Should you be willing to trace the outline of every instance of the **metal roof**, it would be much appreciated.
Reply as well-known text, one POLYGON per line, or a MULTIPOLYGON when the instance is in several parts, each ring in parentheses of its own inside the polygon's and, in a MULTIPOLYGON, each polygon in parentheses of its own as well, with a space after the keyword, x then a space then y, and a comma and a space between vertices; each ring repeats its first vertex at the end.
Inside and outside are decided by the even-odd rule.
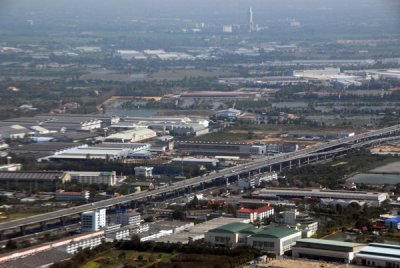
POLYGON ((305 238, 307 239, 302 239, 296 242, 305 243, 315 244, 324 245, 335 246, 342 247, 355 248, 353 247, 365 246, 365 244, 355 243, 338 241, 336 240, 327 240, 321 239, 305 238))
POLYGON ((252 237, 256 237, 273 238, 282 238, 296 233, 300 233, 300 231, 286 227, 269 227, 265 228, 262 228, 261 231, 257 232, 256 234, 252 235, 252 237))
POLYGON ((228 233, 236 233, 244 230, 249 228, 253 226, 248 224, 237 222, 233 222, 235 223, 230 223, 219 227, 214 229, 209 230, 209 232, 228 233))

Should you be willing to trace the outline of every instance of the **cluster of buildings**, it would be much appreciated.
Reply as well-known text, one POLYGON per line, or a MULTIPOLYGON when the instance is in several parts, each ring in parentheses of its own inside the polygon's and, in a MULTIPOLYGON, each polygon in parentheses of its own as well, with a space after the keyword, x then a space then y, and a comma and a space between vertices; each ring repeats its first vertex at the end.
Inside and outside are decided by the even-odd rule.
POLYGON ((181 52, 167 52, 164 50, 160 49, 158 50, 145 50, 141 51, 133 50, 117 50, 117 55, 123 59, 124 60, 145 60, 156 59, 164 61, 169 60, 193 60, 196 58, 195 57, 189 54, 181 52))
POLYGON ((389 267, 396 267, 400 266, 400 246, 389 244, 372 243, 368 245, 357 243, 331 240, 308 238, 302 238, 301 232, 294 228, 282 226, 270 226, 258 228, 250 224, 242 223, 230 223, 211 230, 205 233, 205 242, 213 245, 233 248, 243 246, 248 246, 260 249, 264 251, 276 254, 278 256, 282 255, 286 252, 291 251, 294 258, 303 258, 307 259, 341 263, 352 263, 366 267, 380 267, 384 268, 389 267))

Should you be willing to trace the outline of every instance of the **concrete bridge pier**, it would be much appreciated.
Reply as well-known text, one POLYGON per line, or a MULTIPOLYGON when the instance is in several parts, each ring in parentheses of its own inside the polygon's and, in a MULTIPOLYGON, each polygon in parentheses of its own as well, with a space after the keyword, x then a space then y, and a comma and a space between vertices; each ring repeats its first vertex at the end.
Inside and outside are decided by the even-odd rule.
POLYGON ((269 172, 272 173, 272 166, 269 166, 269 172))
POLYGON ((46 222, 40 222, 40 227, 41 231, 46 231, 47 230, 47 226, 46 222))
POLYGON ((64 216, 62 217, 59 218, 59 219, 62 226, 65 226, 66 224, 66 217, 64 216))
POLYGON ((1 233, 0 231, 0 241, 2 241, 6 239, 5 232, 6 231, 2 231, 1 233))
POLYGON ((292 167, 292 162, 293 161, 289 160, 289 169, 293 168, 292 167))
POLYGON ((299 159, 298 162, 298 167, 301 167, 301 159, 299 159))
POLYGON ((26 235, 26 226, 21 226, 20 229, 21 235, 24 236, 26 235))
POLYGON ((310 164, 310 157, 307 157, 307 164, 310 164))
POLYGON ((279 171, 282 172, 282 163, 280 163, 279 166, 279 171))

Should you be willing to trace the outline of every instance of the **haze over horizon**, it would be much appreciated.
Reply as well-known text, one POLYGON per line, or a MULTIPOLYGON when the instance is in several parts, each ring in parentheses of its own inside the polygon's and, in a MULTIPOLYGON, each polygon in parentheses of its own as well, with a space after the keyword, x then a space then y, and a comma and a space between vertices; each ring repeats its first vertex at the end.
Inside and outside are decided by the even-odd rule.
POLYGON ((33 20, 36 26, 47 27, 56 27, 77 22, 81 26, 94 30, 96 25, 110 21, 118 21, 123 24, 136 19, 149 19, 162 18, 188 20, 194 22, 239 24, 246 21, 248 7, 253 6, 255 24, 277 27, 273 24, 279 21, 296 20, 300 22, 302 26, 321 27, 325 26, 332 29, 344 27, 348 29, 352 27, 357 28, 367 25, 374 31, 400 33, 400 3, 395 0, 354 0, 350 1, 340 0, 299 0, 295 1, 285 0, 238 0, 234 1, 216 0, 191 1, 179 0, 164 1, 160 0, 137 1, 119 0, 113 2, 94 0, 62 0, 58 1, 46 0, 25 0, 13 1, 8 0, 0 2, 0 25, 4 30, 18 26, 29 26, 26 20, 33 20))

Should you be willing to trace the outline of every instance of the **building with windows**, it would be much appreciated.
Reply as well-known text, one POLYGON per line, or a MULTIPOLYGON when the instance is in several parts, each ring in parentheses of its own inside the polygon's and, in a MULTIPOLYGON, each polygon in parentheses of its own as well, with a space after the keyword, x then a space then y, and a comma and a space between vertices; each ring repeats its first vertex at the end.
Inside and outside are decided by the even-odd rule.
POLYGON ((331 262, 339 262, 350 263, 354 258, 355 254, 361 250, 365 246, 364 244, 345 242, 333 240, 314 239, 309 238, 303 239, 297 241, 295 246, 292 249, 292 253, 293 257, 298 258, 303 258, 319 260, 323 260, 331 262))
POLYGON ((275 253, 277 255, 281 255, 290 250, 295 245, 296 241, 301 239, 301 231, 283 226, 270 226, 263 228, 257 228, 251 224, 237 223, 230 223, 211 230, 205 233, 205 241, 213 245, 230 247, 232 248, 246 245, 275 253))
POLYGON ((400 268, 400 245, 384 244, 376 243, 372 243, 367 246, 363 248, 359 252, 355 254, 355 259, 356 263, 365 267, 371 267, 394 268, 400 268))
POLYGON ((117 178, 116 173, 115 171, 109 172, 96 172, 74 171, 68 171, 65 176, 64 174, 64 179, 66 179, 66 177, 70 177, 68 179, 74 182, 76 182, 86 184, 105 184, 110 186, 114 186, 117 182, 117 178))
POLYGON ((81 227, 82 231, 94 232, 106 227, 106 210, 104 209, 99 209, 101 210, 94 211, 90 211, 82 213, 81 218, 81 227))
POLYGON ((255 209, 243 208, 237 211, 236 216, 236 217, 250 219, 250 222, 259 221, 260 221, 273 215, 274 215, 274 208, 269 206, 265 206, 255 209))
POLYGON ((137 178, 152 178, 153 176, 152 172, 154 168, 152 167, 139 166, 134 168, 135 176, 137 178))
POLYGON ((291 250, 296 243, 296 241, 301 239, 301 231, 294 229, 282 226, 272 227, 262 228, 262 230, 250 236, 247 241, 247 245, 260 249, 271 252, 275 253, 277 255, 283 255, 287 251, 291 250))
POLYGON ((58 248, 60 250, 66 252, 70 254, 74 254, 78 252, 80 250, 88 248, 91 249, 98 246, 102 244, 102 240, 104 236, 103 232, 98 234, 98 235, 91 237, 83 239, 78 240, 74 240, 69 243, 62 246, 58 248))
POLYGON ((111 222, 115 224, 119 224, 123 226, 130 225, 140 225, 141 223, 141 217, 140 213, 136 212, 128 212, 125 211, 121 212, 111 215, 111 222))
POLYGON ((89 191, 75 192, 65 192, 64 190, 60 190, 56 192, 55 199, 58 201, 88 201, 90 197, 90 193, 89 191))

